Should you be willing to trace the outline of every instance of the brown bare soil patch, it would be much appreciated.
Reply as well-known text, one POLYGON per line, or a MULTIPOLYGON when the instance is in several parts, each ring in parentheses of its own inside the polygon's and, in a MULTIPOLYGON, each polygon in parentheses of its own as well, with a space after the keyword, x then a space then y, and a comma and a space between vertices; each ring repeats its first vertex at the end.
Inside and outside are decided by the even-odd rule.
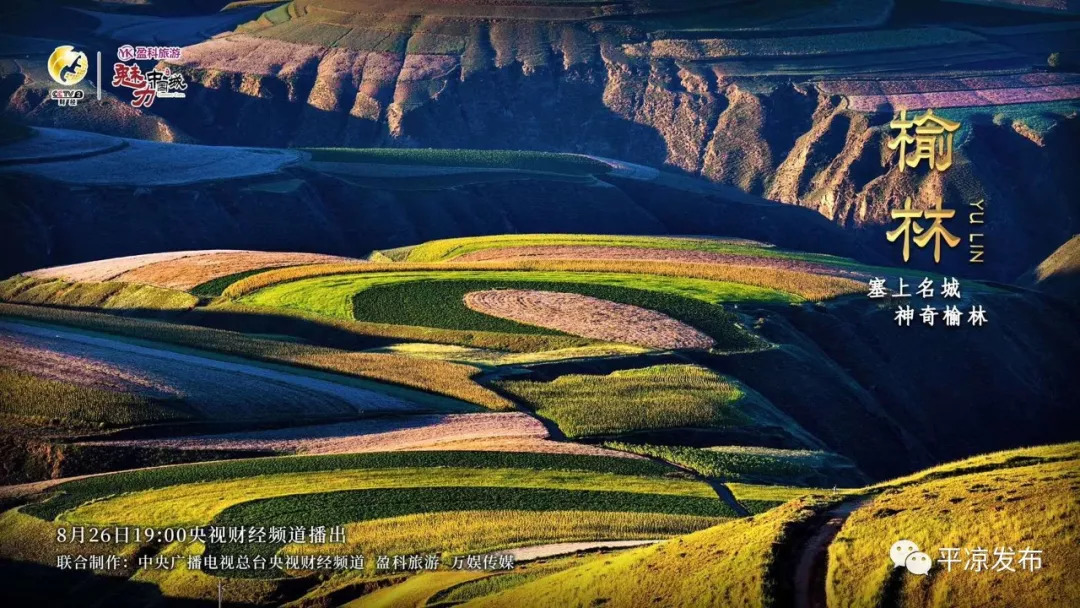
POLYGON ((58 279, 75 282, 99 282, 108 281, 124 273, 152 263, 173 260, 192 256, 216 253, 221 250, 196 250, 167 252, 120 257, 75 264, 51 267, 24 273, 29 276, 46 279, 58 279))
POLYGON ((340 263, 361 262, 361 260, 338 256, 309 253, 248 251, 220 251, 160 261, 135 268, 114 277, 117 281, 148 284, 171 289, 187 290, 213 279, 251 270, 318 263, 340 263))
POLYGON ((528 415, 520 412, 498 413, 427 415, 372 419, 341 423, 236 433, 169 438, 96 442, 101 444, 159 448, 212 450, 248 450, 314 454, 335 454, 386 451, 429 450, 473 450, 583 454, 625 456, 624 453, 588 445, 551 441, 542 423, 528 415))
POLYGON ((472 310, 497 317, 595 339, 663 349, 678 348, 708 348, 714 345, 714 341, 698 330, 658 312, 634 306, 571 293, 508 289, 473 292, 465 295, 464 302, 472 310))

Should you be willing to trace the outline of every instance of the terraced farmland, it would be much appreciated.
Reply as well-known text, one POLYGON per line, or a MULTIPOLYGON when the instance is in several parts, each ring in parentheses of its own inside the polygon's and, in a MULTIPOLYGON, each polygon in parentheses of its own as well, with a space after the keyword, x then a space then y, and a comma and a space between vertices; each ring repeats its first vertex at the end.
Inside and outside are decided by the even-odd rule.
POLYGON ((242 0, 124 1, 16 1, 0 21, 0 226, 0 340, 0 484, 0 587, 11 605, 80 606, 360 608, 739 606, 769 608, 1078 604, 1077 480, 1078 416, 1076 281, 1075 144, 1080 104, 1078 24, 1072 0, 813 0, 242 0), (180 45, 181 55, 158 64, 185 79, 187 98, 134 109, 127 89, 88 78, 78 107, 54 105, 45 67, 56 38, 89 50, 129 44, 180 45), (898 200, 924 211, 937 202, 958 214, 947 227, 966 241, 983 228, 991 248, 986 264, 969 263, 959 248, 939 263, 917 255, 903 266, 884 233, 898 200), (998 544, 1044 550, 1041 572, 932 571, 924 578, 890 566, 886 548, 899 537, 933 549, 998 544), (931 108, 960 123, 949 171, 898 171, 890 118, 931 108), (942 297, 897 299, 924 279, 960 278, 962 311, 985 308, 988 324, 899 326, 895 305, 953 305, 942 297), (74 526, 190 531, 190 537, 58 543, 74 526), (344 542, 323 542, 310 526, 343 530, 344 542), (891 294, 867 299, 872 278, 885 278, 891 294), (986 224, 976 224, 967 207, 988 201, 986 224), (514 566, 476 570, 474 560, 494 558, 514 566), (114 570, 95 558, 121 556, 114 570))
POLYGON ((782 293, 744 285, 714 281, 609 273, 578 274, 550 272, 479 272, 455 271, 340 275, 286 282, 263 289, 240 299, 242 303, 270 308, 296 309, 340 319, 425 327, 511 333, 554 333, 547 330, 502 319, 471 310, 463 300, 468 293, 499 288, 570 292, 586 296, 657 311, 698 329, 715 339, 720 348, 746 348, 755 342, 735 326, 734 319, 717 303, 744 299, 783 302, 792 297, 782 293), (412 306, 402 307, 400 302, 412 302, 412 306))
MULTIPOLYGON (((1065 540, 1071 533, 1046 535, 1030 532, 1029 526, 1040 526, 1045 513, 1028 510, 1021 504, 1036 492, 1045 493, 1058 522, 1067 522, 1078 504, 1067 492, 1076 461, 1036 464, 1040 447, 1022 452, 1033 460, 978 473, 964 475, 965 463, 954 463, 952 476, 931 483, 915 483, 898 493, 885 493, 864 504, 840 497, 813 496, 796 500, 756 518, 726 523, 661 545, 629 551, 617 557, 591 562, 526 582, 469 604, 477 606, 510 605, 528 599, 530 605, 548 606, 601 604, 636 607, 641 597, 660 597, 679 606, 731 602, 757 606, 792 602, 798 582, 795 563, 812 533, 822 526, 821 514, 838 512, 832 507, 844 501, 857 506, 843 524, 838 541, 829 545, 828 599, 842 606, 861 606, 892 598, 919 603, 925 581, 893 568, 888 559, 876 559, 893 539, 915 534, 919 546, 930 546, 939 540, 961 544, 992 532, 1004 536, 1015 545, 1024 534, 1043 539, 1046 553, 1067 564, 1076 559, 1076 545, 1065 540), (1015 500, 1003 507, 1009 514, 986 521, 982 527, 972 526, 967 518, 978 518, 986 501, 999 503, 995 495, 1006 489, 1015 500), (923 512, 928 500, 946 503, 943 514, 928 531, 923 512), (900 513, 882 516, 883 504, 889 504, 900 513), (854 570, 869 563, 881 564, 870 572, 854 570), (1031 478, 1033 472, 1039 479, 1020 486, 1009 483, 1031 478), (865 529, 878 530, 882 533, 859 537, 865 529), (964 499, 946 502, 946 494, 964 499), (896 527, 898 517, 908 529, 896 527)), ((955 598, 979 597, 1013 583, 1005 583, 1010 572, 979 578, 956 568, 951 572, 939 571, 929 579, 939 593, 957 594, 955 598)), ((1018 605, 1034 607, 1076 596, 1072 579, 1056 577, 1043 571, 1029 574, 1039 579, 1039 591, 1032 597, 1019 590, 1002 591, 1020 599, 1018 605)))
MULTIPOLYGON (((17 529, 39 531, 64 522, 125 521, 132 525, 149 526, 207 523, 230 525, 240 522, 307 522, 313 512, 344 525, 351 544, 323 546, 322 552, 348 552, 357 547, 454 553, 483 551, 554 542, 664 538, 709 526, 733 515, 707 484, 676 474, 664 466, 644 460, 593 456, 466 452, 405 452, 330 456, 313 456, 247 460, 151 469, 69 482, 54 488, 55 498, 0 518, 0 552, 5 558, 21 554, 11 534, 17 529)), ((303 554, 321 550, 316 545, 286 546, 285 552, 303 554)), ((204 550, 201 544, 170 547, 167 552, 178 554, 204 550)), ((200 583, 195 579, 176 592, 195 593, 200 583)), ((257 543, 243 547, 250 554, 269 547, 257 543)), ((221 552, 226 547, 210 542, 206 551, 221 552)), ((251 576, 241 573, 219 572, 224 575, 251 576)))
POLYGON ((48 398, 62 396, 64 391, 90 395, 96 414, 86 410, 71 412, 84 420, 116 424, 134 415, 135 404, 146 403, 149 419, 196 418, 215 421, 324 419, 378 411, 416 411, 421 405, 380 393, 317 378, 181 352, 157 349, 106 338, 0 321, 0 334, 4 339, 4 371, 23 386, 39 386, 43 393, 36 397, 30 390, 16 389, 19 398, 7 404, 9 414, 64 418, 63 405, 48 398), (227 384, 240 389, 222 395, 220 387, 227 384), (115 412, 111 411, 109 394, 115 402, 115 412))

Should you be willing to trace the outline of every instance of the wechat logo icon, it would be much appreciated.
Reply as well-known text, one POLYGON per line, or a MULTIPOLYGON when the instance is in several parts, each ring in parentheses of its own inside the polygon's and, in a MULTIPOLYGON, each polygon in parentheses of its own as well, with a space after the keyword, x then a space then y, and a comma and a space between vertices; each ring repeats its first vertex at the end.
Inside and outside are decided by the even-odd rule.
POLYGON ((895 567, 906 567, 909 572, 918 575, 926 575, 932 567, 932 561, 929 555, 920 551, 917 544, 909 540, 901 540, 894 543, 890 549, 890 557, 895 567))

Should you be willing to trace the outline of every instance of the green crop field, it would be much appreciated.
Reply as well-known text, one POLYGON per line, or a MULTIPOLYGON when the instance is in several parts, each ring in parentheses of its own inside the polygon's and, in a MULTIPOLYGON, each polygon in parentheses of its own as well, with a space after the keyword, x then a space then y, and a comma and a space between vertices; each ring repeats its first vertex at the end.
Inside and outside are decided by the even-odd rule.
POLYGON ((0 300, 25 304, 77 308, 170 310, 185 310, 194 307, 198 301, 196 297, 185 292, 144 285, 115 282, 89 283, 72 283, 59 280, 39 279, 19 275, 0 282, 0 300))
POLYGON ((666 446, 613 442, 608 444, 611 448, 659 458, 686 467, 703 475, 725 480, 764 484, 798 485, 807 487, 839 485, 843 487, 860 485, 866 479, 855 467, 854 463, 839 455, 826 452, 805 450, 788 450, 754 447, 731 446, 704 448, 680 446, 666 446))
POLYGON ((652 236, 567 234, 522 234, 467 237, 431 241, 412 247, 403 260, 411 262, 428 262, 447 261, 466 254, 485 250, 515 247, 586 246, 625 247, 696 251, 801 260, 831 264, 853 264, 851 260, 834 256, 783 250, 768 245, 734 239, 652 236))
POLYGON ((170 421, 190 420, 194 415, 181 399, 154 398, 135 394, 115 392, 51 379, 0 366, 0 415, 11 421, 58 426, 69 428, 92 427, 101 428, 170 421), (79 403, 79 408, 70 408, 71 403, 79 403))
MULTIPOLYGON (((593 260, 549 259, 540 258, 532 260, 485 261, 468 263, 376 263, 320 264, 267 271, 235 282, 223 291, 223 297, 238 298, 272 285, 304 279, 351 274, 372 275, 399 272, 513 272, 582 273, 586 277, 601 274, 638 275, 647 284, 653 283, 655 278, 666 278, 670 280, 702 280, 735 284, 744 288, 742 295, 750 299, 776 300, 775 292, 781 292, 783 298, 797 301, 801 299, 822 300, 865 291, 865 284, 843 276, 833 276, 825 272, 817 272, 764 265, 735 263, 721 264, 626 259, 622 260, 598 259, 593 260)), ((883 276, 914 276, 913 271, 885 270, 883 276)), ((857 271, 864 274, 875 269, 871 268, 857 271)), ((823 271, 829 268, 821 265, 823 271)))
POLYGON ((328 526, 420 513, 472 510, 509 510, 550 511, 572 510, 695 515, 717 517, 735 515, 724 503, 715 497, 683 496, 602 490, 483 486, 475 487, 453 486, 449 487, 387 488, 292 495, 270 499, 246 501, 223 511, 212 522, 216 525, 272 525, 281 526, 300 525, 312 519, 328 526))
POLYGON ((793 487, 774 485, 764 485, 732 483, 726 484, 738 502, 752 514, 759 514, 782 505, 790 501, 812 495, 833 496, 839 496, 841 492, 821 488, 793 487))
POLYGON ((222 292, 230 285, 240 280, 271 269, 269 268, 261 268, 239 272, 209 280, 196 286, 189 290, 192 295, 204 297, 214 297, 222 295, 222 292))
POLYGON ((351 469, 366 470, 410 468, 466 467, 473 469, 521 469, 529 471, 573 471, 644 477, 662 477, 671 473, 669 468, 651 461, 609 457, 503 452, 388 452, 384 453, 249 459, 133 471, 71 481, 56 487, 56 495, 45 502, 24 508, 25 512, 46 519, 54 519, 68 509, 118 493, 130 493, 167 488, 178 485, 234 480, 281 474, 303 474, 351 469))
POLYGON ((745 394, 737 384, 705 368, 689 365, 662 365, 647 368, 614 372, 605 376, 573 375, 562 376, 551 382, 514 380, 500 382, 499 387, 525 402, 542 417, 551 420, 569 437, 616 434, 645 429, 703 426, 738 426, 751 422, 739 409, 738 404, 745 394))
POLYGON ((791 295, 734 283, 640 275, 593 273, 584 274, 524 272, 429 272, 424 273, 386 273, 332 276, 281 283, 240 298, 242 303, 270 308, 296 309, 337 318, 401 325, 495 332, 549 334, 553 331, 500 319, 470 310, 462 301, 465 293, 498 288, 528 289, 571 292, 658 311, 699 329, 718 341, 718 348, 743 349, 755 345, 754 340, 735 324, 734 317, 716 304, 744 300, 772 302, 790 301, 791 295))
POLYGON ((61 515, 65 521, 92 524, 128 524, 152 526, 204 525, 224 509, 256 499, 318 493, 331 490, 351 490, 436 487, 519 487, 581 490, 595 488, 606 488, 645 493, 666 492, 711 500, 716 499, 706 484, 687 480, 650 480, 610 474, 536 471, 524 471, 520 469, 475 469, 451 466, 438 468, 356 469, 315 473, 297 473, 178 485, 119 496, 83 505, 61 515))
MULTIPOLYGON (((507 542, 511 546, 545 539, 563 541, 578 537, 610 537, 609 528, 621 518, 633 537, 641 538, 645 532, 663 534, 665 527, 675 523, 662 516, 695 516, 678 522, 684 531, 706 528, 736 514, 715 496, 688 496, 621 491, 610 489, 583 489, 456 485, 444 487, 387 488, 288 495, 274 498, 250 500, 225 509, 208 523, 219 526, 296 526, 315 520, 328 526, 352 524, 425 513, 510 511, 546 513, 570 511, 615 514, 611 522, 591 514, 584 522, 572 523, 572 516, 560 518, 561 525, 550 526, 552 519, 539 516, 532 521, 516 519, 524 525, 511 534, 507 542), (596 531, 580 525, 590 520, 598 524, 596 531), (576 525, 579 530, 574 534, 570 528, 576 525)), ((441 553, 451 549, 431 544, 436 539, 425 535, 421 542, 394 543, 394 553, 423 546, 441 553)), ((248 543, 238 549, 254 555, 276 551, 282 545, 271 543, 248 543)), ((469 549, 496 549, 505 545, 494 536, 475 539, 480 545, 462 544, 469 549)), ((206 551, 213 553, 238 550, 227 544, 209 544, 206 551)), ((461 543, 466 539, 460 538, 450 544, 461 543)), ((427 529, 421 526, 414 534, 427 529)), ((372 548, 364 543, 365 551, 372 548)))

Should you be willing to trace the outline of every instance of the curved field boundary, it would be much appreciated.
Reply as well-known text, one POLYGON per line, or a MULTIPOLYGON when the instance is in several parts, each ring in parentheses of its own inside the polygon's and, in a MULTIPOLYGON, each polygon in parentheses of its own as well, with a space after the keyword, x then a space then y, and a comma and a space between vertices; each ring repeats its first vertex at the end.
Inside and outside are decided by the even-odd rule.
POLYGON ((632 305, 616 303, 578 294, 527 290, 510 290, 499 289, 465 294, 464 305, 475 311, 502 318, 594 339, 663 349, 686 348, 709 348, 715 345, 715 341, 692 327, 661 313, 632 305))
POLYGON ((127 146, 126 140, 99 134, 50 128, 37 127, 31 129, 31 136, 18 141, 6 144, 0 148, 0 166, 33 163, 44 163, 75 160, 118 151, 127 146))
POLYGON ((545 246, 541 245, 485 249, 466 253, 455 258, 458 262, 540 260, 631 260, 684 263, 698 263, 775 268, 807 273, 846 277, 868 278, 869 274, 842 267, 816 262, 802 261, 794 258, 689 250, 618 246, 584 246, 562 245, 545 246))
POLYGON ((694 327, 716 340, 718 348, 741 350, 759 346, 759 341, 738 324, 738 319, 719 303, 724 302, 752 301, 764 303, 783 303, 792 301, 785 294, 732 283, 670 277, 645 277, 641 275, 507 272, 500 273, 459 272, 455 273, 414 273, 332 276, 280 284, 245 297, 244 302, 254 307, 295 309, 339 319, 353 319, 386 324, 524 334, 560 334, 555 330, 549 330, 476 312, 465 306, 463 299, 468 292, 502 288, 570 292, 658 311, 694 327))
POLYGON ((976 34, 956 29, 937 27, 914 28, 763 38, 666 39, 643 43, 627 44, 622 47, 630 57, 640 57, 697 60, 739 57, 781 57, 796 58, 802 56, 850 54, 917 48, 933 48, 964 43, 979 42, 986 39, 976 34))
MULTIPOLYGON (((240 503, 221 511, 209 524, 215 526, 283 526, 304 525, 311 512, 318 512, 320 525, 333 526, 373 521, 416 514, 490 510, 547 512, 554 511, 571 511, 698 516, 704 518, 727 518, 736 516, 726 504, 713 497, 680 496, 606 490, 489 486, 450 486, 365 489, 282 496, 240 503)), ((269 542, 243 544, 207 543, 206 554, 232 553, 238 550, 252 554, 272 554, 284 544, 269 542)), ((268 572, 235 571, 227 573, 242 577, 275 575, 268 572)), ((718 522, 704 519, 699 524, 705 527, 718 522)))
POLYGON ((187 257, 207 255, 229 251, 230 250, 190 250, 134 255, 45 268, 21 273, 36 278, 48 278, 79 282, 101 282, 110 280, 122 274, 150 264, 169 261, 187 257))
POLYGON ((294 473, 309 474, 318 472, 362 469, 366 470, 411 467, 463 467, 473 469, 526 469, 532 471, 583 471, 642 477, 663 477, 673 470, 669 467, 649 460, 583 455, 464 451, 417 451, 413 452, 387 452, 341 455, 258 458, 196 464, 164 466, 88 477, 49 485, 58 493, 49 500, 24 507, 23 512, 44 519, 54 519, 64 512, 83 504, 120 493, 142 492, 179 485, 243 479, 269 475, 294 473))
POLYGON ((977 107, 1047 102, 1080 99, 1080 84, 1067 84, 1030 87, 1031 88, 1008 88, 883 95, 849 96, 849 108, 856 111, 869 112, 894 109, 946 108, 957 107, 977 107))
MULTIPOLYGON (((332 471, 272 475, 236 480, 176 485, 148 491, 124 494, 85 504, 63 514, 61 519, 71 523, 101 524, 114 523, 165 527, 206 524, 227 509, 247 502, 334 492, 361 491, 419 490, 441 488, 480 488, 503 487, 573 491, 616 491, 627 494, 642 494, 653 497, 687 498, 699 501, 715 501, 715 495, 708 485, 698 481, 567 471, 526 471, 519 469, 486 469, 449 466, 428 468, 332 471)), ((478 505, 474 508, 495 508, 478 505)))
POLYGON ((448 261, 469 253, 496 248, 539 246, 582 246, 648 248, 750 255, 764 257, 777 257, 829 263, 852 262, 847 259, 829 255, 783 250, 761 243, 744 239, 688 236, 597 235, 587 234, 550 234, 536 233, 453 238, 430 241, 404 249, 405 259, 394 257, 396 261, 425 262, 448 261))
MULTIPOLYGON (((0 303, 0 315, 42 323, 76 328, 82 331, 106 333, 155 343, 215 352, 220 357, 237 357, 271 366, 288 366, 289 372, 300 368, 313 375, 324 373, 349 376, 350 384, 364 387, 367 380, 375 381, 379 391, 422 404, 432 411, 475 411, 475 405, 491 410, 513 410, 513 404, 475 382, 474 378, 482 370, 467 363, 391 353, 366 352, 292 343, 283 348, 283 341, 204 326, 48 307, 0 303)), ((284 323, 296 319, 309 321, 314 325, 341 332, 364 343, 371 338, 389 338, 410 342, 421 341, 442 344, 463 344, 518 353, 528 353, 578 347, 591 341, 577 337, 450 330, 343 321, 313 314, 279 309, 275 311, 284 323)), ((230 304, 221 307, 226 314, 265 314, 265 309, 230 304)))
POLYGON ((320 263, 362 263, 362 260, 340 256, 300 252, 273 252, 250 250, 192 250, 134 255, 40 269, 22 273, 30 277, 59 279, 75 282, 95 282, 114 281, 147 284, 170 289, 188 290, 210 280, 257 269, 320 263))
POLYGON ((499 383, 500 388, 534 409, 537 415, 556 424, 567 437, 606 436, 649 429, 695 428, 752 426, 758 423, 744 413, 742 403, 747 400, 747 393, 738 383, 709 369, 694 365, 672 364, 615 371, 607 375, 566 374, 548 382, 529 380, 507 380, 499 383))
POLYGON ((472 605, 493 608, 536 605, 539 597, 543 606, 638 606, 647 604, 659 594, 665 606, 769 606, 776 592, 770 576, 776 560, 775 550, 792 525, 815 514, 808 501, 798 501, 757 517, 737 519, 667 542, 630 550, 612 558, 593 560, 474 601, 472 605))
POLYGON ((58 279, 46 279, 18 275, 0 282, 0 301, 22 304, 67 308, 132 309, 145 309, 178 311, 191 309, 198 304, 198 299, 189 293, 152 286, 111 281, 98 283, 83 282, 71 283, 58 279))
POLYGON ((0 332, 8 332, 26 343, 55 353, 58 358, 67 353, 96 362, 100 365, 135 371, 159 391, 180 397, 204 418, 217 420, 298 420, 322 417, 357 415, 362 413, 414 411, 424 409, 418 404, 377 392, 313 377, 255 365, 217 359, 50 328, 0 321, 0 332))
POLYGON ((895 95, 918 93, 925 93, 1019 88, 1023 89, 1080 83, 1080 74, 1072 74, 1056 72, 1034 72, 1028 73, 963 77, 940 77, 881 79, 845 79, 818 82, 816 86, 824 93, 851 96, 895 95))
POLYGON ((164 438, 83 442, 84 445, 117 445, 156 448, 214 450, 222 449, 312 454, 338 454, 406 450, 428 450, 447 449, 447 445, 469 445, 478 450, 593 454, 620 457, 638 457, 623 452, 573 443, 549 441, 545 426, 533 417, 519 412, 434 415, 383 418, 331 424, 235 433, 164 438))
POLYGON ((734 513, 723 502, 711 497, 609 490, 565 489, 549 487, 461 486, 448 484, 442 487, 414 487, 378 488, 289 495, 243 502, 221 512, 213 521, 214 525, 296 525, 316 504, 323 517, 319 524, 331 526, 434 511, 438 512, 491 509, 533 511, 568 510, 656 513, 721 517, 733 517, 734 513))
POLYGON ((848 294, 865 292, 865 284, 849 279, 767 267, 726 266, 714 264, 657 262, 644 263, 624 260, 602 260, 590 261, 568 260, 453 263, 379 263, 336 265, 319 265, 267 271, 238 281, 224 290, 223 296, 235 298, 246 295, 268 286, 307 278, 346 274, 414 271, 445 272, 455 270, 484 271, 543 271, 589 273, 622 273, 638 275, 650 275, 738 283, 764 289, 781 291, 811 300, 825 299, 848 294))
POLYGON ((112 278, 117 281, 149 284, 170 289, 188 290, 209 281, 239 273, 286 266, 333 263, 362 263, 362 260, 340 256, 299 252, 274 252, 247 250, 216 251, 160 261, 133 268, 112 278))
POLYGON ((62 183, 105 186, 167 186, 192 185, 273 174, 304 159, 304 153, 295 150, 265 149, 155 142, 131 139, 124 139, 125 146, 106 152, 72 160, 11 164, 0 166, 0 171, 32 175, 62 183), (161 158, 168 158, 169 171, 161 171, 161 158))

